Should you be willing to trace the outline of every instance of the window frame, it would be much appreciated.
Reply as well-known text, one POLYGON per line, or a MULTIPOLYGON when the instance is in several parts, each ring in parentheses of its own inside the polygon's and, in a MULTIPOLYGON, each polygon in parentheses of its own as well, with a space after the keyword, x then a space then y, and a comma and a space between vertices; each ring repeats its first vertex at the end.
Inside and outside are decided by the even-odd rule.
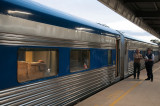
POLYGON ((70 55, 69 64, 70 64, 69 68, 69 72, 72 73, 84 71, 89 70, 91 65, 90 62, 91 64, 91 50, 89 49, 83 49, 79 48, 81 49, 77 48, 71 48, 70 51, 70 55), (87 69, 78 70, 72 71, 71 70, 71 52, 75 50, 76 51, 89 51, 89 60, 88 58, 89 65, 87 69))
MULTIPOLYGON (((57 48, 52 48, 38 47, 19 47, 17 51, 17 72, 16 70, 17 74, 17 79, 18 83, 23 83, 36 80, 43 79, 51 77, 54 77, 59 75, 59 60, 60 62, 59 57, 59 49, 57 48), (55 73, 57 74, 53 75, 49 75, 44 77, 39 78, 31 79, 30 78, 24 81, 19 81, 20 79, 18 77, 18 66, 19 58, 18 60, 19 56, 19 52, 18 54, 19 50, 24 50, 26 54, 26 51, 49 51, 50 52, 55 51, 56 53, 56 57, 57 55, 56 60, 56 66, 57 64, 56 69, 55 73)), ((49 66, 51 67, 51 63, 50 63, 52 60, 53 62, 52 57, 50 57, 49 60, 50 62, 49 61, 50 64, 49 66)), ((26 61, 26 57, 25 60, 23 61, 26 61)), ((52 68, 51 70, 53 70, 52 68)))

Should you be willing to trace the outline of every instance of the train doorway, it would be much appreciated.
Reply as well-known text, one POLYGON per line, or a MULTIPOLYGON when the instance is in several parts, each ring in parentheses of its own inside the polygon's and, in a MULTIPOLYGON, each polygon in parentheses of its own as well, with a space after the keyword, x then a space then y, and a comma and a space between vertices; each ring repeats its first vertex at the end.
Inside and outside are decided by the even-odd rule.
POLYGON ((124 56, 124 65, 125 63, 124 68, 124 76, 125 78, 128 74, 128 43, 126 39, 125 40, 125 48, 124 53, 125 51, 124 56))
POLYGON ((118 77, 119 75, 119 71, 120 69, 119 70, 120 62, 120 45, 119 47, 120 43, 119 45, 120 41, 118 38, 116 41, 116 68, 115 77, 118 77))

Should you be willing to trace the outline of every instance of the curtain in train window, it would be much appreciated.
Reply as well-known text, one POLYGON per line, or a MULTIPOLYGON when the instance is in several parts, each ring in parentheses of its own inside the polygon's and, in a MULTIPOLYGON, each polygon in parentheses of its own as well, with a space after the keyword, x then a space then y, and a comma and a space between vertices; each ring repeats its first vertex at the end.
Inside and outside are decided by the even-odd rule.
POLYGON ((112 50, 108 50, 108 65, 112 65, 112 50))
POLYGON ((90 51, 88 50, 71 50, 70 59, 70 72, 74 72, 82 70, 85 70, 89 68, 90 66, 90 51))
POLYGON ((18 60, 17 64, 18 64, 17 70, 18 78, 18 82, 23 82, 36 79, 52 76, 57 75, 58 71, 58 51, 50 49, 45 49, 41 48, 41 49, 36 48, 32 49, 26 48, 20 48, 18 51, 18 60))

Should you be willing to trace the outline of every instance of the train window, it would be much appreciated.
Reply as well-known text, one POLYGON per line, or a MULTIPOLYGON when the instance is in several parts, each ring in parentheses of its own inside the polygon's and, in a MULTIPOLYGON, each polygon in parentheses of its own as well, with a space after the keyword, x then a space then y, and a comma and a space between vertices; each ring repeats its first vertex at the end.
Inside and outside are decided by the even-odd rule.
POLYGON ((77 50, 73 49, 72 51, 71 49, 70 60, 70 72, 74 72, 88 69, 90 66, 90 51, 88 50, 77 50))
POLYGON ((57 75, 58 71, 58 51, 53 49, 41 48, 20 48, 18 51, 18 59, 17 63, 18 65, 17 70, 17 74, 18 82, 23 82, 36 79, 52 76, 53 76, 57 75))
POLYGON ((145 51, 142 51, 142 56, 145 57, 145 51))
POLYGON ((112 50, 108 50, 108 65, 112 65, 112 50))
POLYGON ((158 51, 157 50, 155 55, 158 55, 158 51))

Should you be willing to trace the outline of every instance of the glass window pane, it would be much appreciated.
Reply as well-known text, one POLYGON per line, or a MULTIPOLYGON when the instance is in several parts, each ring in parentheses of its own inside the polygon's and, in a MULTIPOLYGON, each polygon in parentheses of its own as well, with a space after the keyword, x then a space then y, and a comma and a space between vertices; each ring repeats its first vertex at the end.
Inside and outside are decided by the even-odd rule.
POLYGON ((70 61, 70 71, 73 72, 74 72, 87 69, 90 67, 90 51, 88 50, 71 50, 70 61))
POLYGON ((111 65, 112 63, 112 50, 108 50, 108 65, 111 65))
POLYGON ((52 76, 57 75, 58 71, 58 52, 54 50, 48 49, 36 49, 38 48, 32 49, 26 49, 22 48, 18 50, 18 81, 21 82, 37 79, 52 76))

